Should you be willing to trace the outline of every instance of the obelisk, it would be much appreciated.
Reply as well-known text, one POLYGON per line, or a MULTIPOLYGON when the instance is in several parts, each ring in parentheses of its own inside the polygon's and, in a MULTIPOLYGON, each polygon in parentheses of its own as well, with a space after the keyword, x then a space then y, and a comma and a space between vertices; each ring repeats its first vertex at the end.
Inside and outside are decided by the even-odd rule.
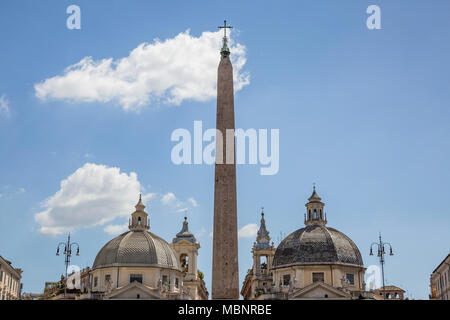
POLYGON ((221 50, 221 58, 218 69, 216 129, 222 133, 223 143, 219 142, 216 134, 216 152, 214 198, 213 256, 212 275, 212 299, 239 299, 238 260, 237 202, 236 197, 236 174, 234 138, 234 132, 235 126, 234 113, 233 71, 229 55, 230 53, 227 43, 226 29, 231 27, 226 25, 226 20, 224 26, 218 27, 224 29, 223 46, 221 50), (233 130, 231 138, 227 141, 227 131, 233 130), (218 151, 222 147, 222 158, 218 151), (227 144, 229 149, 227 155, 227 144))

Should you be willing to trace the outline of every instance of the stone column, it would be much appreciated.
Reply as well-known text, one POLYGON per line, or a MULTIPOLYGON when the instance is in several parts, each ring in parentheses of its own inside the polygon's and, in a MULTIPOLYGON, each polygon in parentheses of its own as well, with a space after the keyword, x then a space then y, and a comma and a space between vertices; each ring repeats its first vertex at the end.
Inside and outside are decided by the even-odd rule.
MULTIPOLYGON (((239 299, 238 260, 237 204, 236 195, 236 174, 234 140, 234 132, 231 141, 226 141, 227 130, 235 130, 234 111, 233 74, 232 65, 227 51, 221 51, 222 56, 218 70, 217 99, 217 108, 216 129, 222 133, 223 139, 223 143, 221 147, 223 148, 223 160, 221 164, 216 157, 215 172, 214 201, 213 257, 212 284, 212 299, 239 299), (234 159, 233 163, 226 163, 228 159, 234 159), (230 144, 228 148, 231 151, 227 154, 227 144, 230 144)), ((217 153, 217 147, 220 147, 216 139, 216 155, 217 153)))

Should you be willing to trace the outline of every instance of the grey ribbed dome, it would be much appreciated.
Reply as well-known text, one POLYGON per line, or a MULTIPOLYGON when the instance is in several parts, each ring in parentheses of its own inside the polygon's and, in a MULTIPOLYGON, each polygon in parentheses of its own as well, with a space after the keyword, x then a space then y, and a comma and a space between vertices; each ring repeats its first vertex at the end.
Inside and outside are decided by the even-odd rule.
POLYGON ((131 266, 157 267, 180 270, 180 268, 175 253, 166 241, 152 233, 145 231, 128 231, 111 240, 101 249, 97 255, 93 265, 93 269, 106 267, 131 266))
POLYGON ((292 233, 281 242, 276 250, 273 262, 273 267, 276 268, 295 265, 303 265, 326 264, 333 263, 363 266, 362 258, 359 250, 353 241, 344 234, 335 229, 327 227, 321 224, 311 224, 292 233))

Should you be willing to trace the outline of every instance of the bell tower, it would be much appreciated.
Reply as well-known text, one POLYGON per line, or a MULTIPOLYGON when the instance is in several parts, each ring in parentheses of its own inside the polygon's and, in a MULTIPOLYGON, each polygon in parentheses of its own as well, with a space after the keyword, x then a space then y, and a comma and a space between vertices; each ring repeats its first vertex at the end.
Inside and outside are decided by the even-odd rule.
POLYGON ((256 241, 253 246, 252 250, 253 260, 253 264, 252 269, 250 269, 245 279, 241 292, 242 295, 245 300, 250 300, 255 299, 262 295, 271 292, 273 281, 272 268, 273 260, 276 249, 273 243, 270 243, 269 231, 267 230, 263 210, 261 213, 261 220, 259 229, 257 235, 256 241))
POLYGON ((271 268, 274 254, 275 252, 274 244, 269 242, 271 239, 269 235, 269 232, 266 227, 264 215, 264 211, 262 211, 261 216, 260 227, 258 231, 256 241, 254 244, 252 251, 254 260, 253 267, 253 271, 256 276, 261 275, 266 276, 270 275, 269 270, 271 268))
POLYGON ((181 270, 183 273, 183 285, 184 291, 189 293, 190 299, 195 300, 208 299, 208 295, 202 279, 198 270, 198 252, 200 245, 193 234, 190 231, 188 225, 187 217, 185 215, 181 231, 175 237, 170 245, 176 252, 178 257, 181 270))

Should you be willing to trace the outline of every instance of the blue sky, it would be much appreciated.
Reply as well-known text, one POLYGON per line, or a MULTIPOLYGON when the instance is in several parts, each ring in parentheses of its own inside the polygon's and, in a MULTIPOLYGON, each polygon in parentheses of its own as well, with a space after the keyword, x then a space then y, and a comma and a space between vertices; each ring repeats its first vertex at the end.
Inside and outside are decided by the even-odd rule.
MULTIPOLYGON (((5 102, 0 117, 0 254, 23 269, 24 292, 41 292, 45 282, 57 279, 64 270, 63 258, 55 256, 56 244, 66 238, 66 233, 55 235, 42 234, 35 215, 49 208, 45 203, 61 189, 61 182, 89 163, 104 168, 118 168, 131 180, 126 199, 137 199, 122 205, 131 207, 137 200, 139 189, 146 195, 152 231, 170 241, 181 228, 183 217, 182 209, 187 207, 190 226, 201 244, 199 263, 210 289, 212 241, 213 193, 213 166, 175 166, 170 159, 172 130, 179 128, 193 129, 193 120, 202 120, 205 128, 215 127, 215 98, 202 93, 174 104, 166 103, 167 93, 151 98, 128 111, 114 96, 101 102, 101 96, 89 101, 51 97, 43 99, 37 96, 35 85, 53 77, 63 76, 66 68, 89 56, 95 61, 111 58, 115 61, 125 57, 142 43, 172 39, 189 29, 190 38, 201 38, 204 31, 215 32, 225 18, 234 26, 233 42, 245 46, 245 52, 236 55, 246 58, 240 72, 249 76, 249 84, 243 86, 235 95, 236 126, 240 128, 275 128, 280 130, 280 171, 274 176, 260 176, 259 166, 243 165, 237 167, 238 227, 259 223, 260 206, 265 207, 267 225, 275 242, 303 225, 304 206, 315 182, 326 207, 329 225, 347 234, 359 246, 366 267, 378 261, 368 255, 370 244, 378 239, 378 232, 393 246, 395 255, 386 259, 386 283, 401 286, 412 298, 428 298, 429 275, 449 252, 450 162, 450 63, 448 57, 450 46, 450 4, 446 1, 377 1, 232 1, 222 2, 200 1, 2 1, 0 5, 0 94, 5 102), (73 3, 81 7, 81 30, 68 30, 66 8, 73 3), (381 7, 381 30, 368 30, 366 9, 372 3, 381 7)), ((114 219, 97 226, 74 228, 73 239, 80 244, 81 256, 73 258, 73 263, 83 267, 92 264, 97 252, 112 236, 104 231, 106 225, 122 225, 130 212, 115 212, 110 213, 114 219)), ((242 237, 239 243, 240 283, 251 264, 251 248, 254 238, 242 237)), ((169 73, 163 70, 153 84, 167 79, 169 73)), ((198 62, 198 56, 187 56, 183 63, 198 62)), ((54 201, 67 202, 70 192, 54 201)), ((84 90, 89 90, 89 83, 74 83, 75 87, 85 85, 84 90)), ((70 86, 67 95, 79 93, 70 86)), ((81 190, 74 180, 73 191, 81 190)), ((102 211, 93 206, 92 215, 102 211)), ((82 211, 90 216, 89 206, 82 211)))

